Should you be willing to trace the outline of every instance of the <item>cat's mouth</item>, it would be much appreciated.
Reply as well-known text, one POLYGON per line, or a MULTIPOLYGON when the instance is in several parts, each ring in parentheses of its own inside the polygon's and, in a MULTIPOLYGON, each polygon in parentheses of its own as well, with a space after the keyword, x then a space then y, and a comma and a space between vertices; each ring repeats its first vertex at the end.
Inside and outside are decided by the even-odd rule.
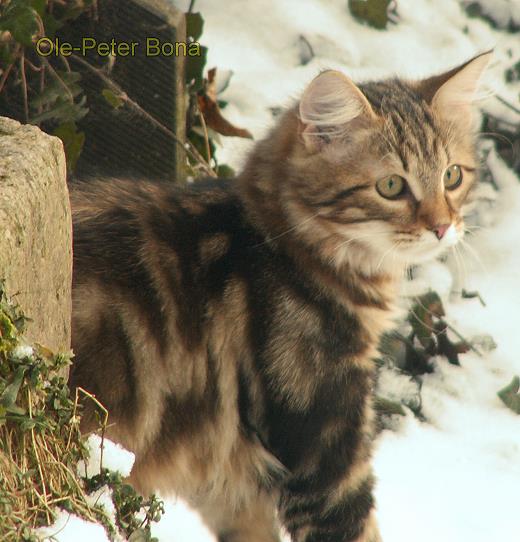
POLYGON ((439 256, 448 249, 454 246, 462 239, 464 232, 462 224, 451 224, 446 230, 440 239, 433 231, 425 230, 412 236, 406 236, 397 237, 396 242, 398 252, 411 264, 420 263, 433 259, 439 256))

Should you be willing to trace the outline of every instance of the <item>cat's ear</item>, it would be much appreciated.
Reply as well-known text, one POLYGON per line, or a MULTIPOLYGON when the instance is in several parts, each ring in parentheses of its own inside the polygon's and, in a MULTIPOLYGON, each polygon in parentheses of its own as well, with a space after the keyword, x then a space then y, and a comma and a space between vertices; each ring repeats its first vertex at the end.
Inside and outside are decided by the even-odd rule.
POLYGON ((471 109, 472 103, 475 99, 481 77, 492 57, 492 51, 488 51, 477 56, 457 67, 443 74, 429 78, 419 83, 419 91, 427 101, 438 114, 449 121, 462 122, 470 126, 472 121, 472 113, 471 109))
POLYGON ((299 105, 299 115, 304 127, 302 135, 306 147, 310 150, 316 150, 336 138, 340 138, 347 134, 349 124, 356 120, 368 122, 375 120, 376 116, 367 99, 356 85, 346 76, 339 71, 329 70, 321 73, 310 83, 304 92, 299 105))

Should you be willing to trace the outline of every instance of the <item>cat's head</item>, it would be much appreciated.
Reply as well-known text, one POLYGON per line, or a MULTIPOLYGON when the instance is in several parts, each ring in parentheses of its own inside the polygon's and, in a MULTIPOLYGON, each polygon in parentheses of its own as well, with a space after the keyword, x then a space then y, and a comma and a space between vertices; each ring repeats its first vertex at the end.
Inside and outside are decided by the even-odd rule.
POLYGON ((485 53, 448 72, 422 81, 410 82, 396 79, 357 85, 339 71, 326 71, 317 76, 306 89, 299 103, 299 141, 289 160, 296 173, 290 182, 291 202, 287 208, 293 224, 303 233, 323 240, 323 249, 331 260, 339 264, 348 261, 372 272, 420 262, 434 257, 458 242, 464 233, 462 208, 474 183, 477 165, 474 148, 474 120, 471 106, 481 76, 492 54, 485 53))

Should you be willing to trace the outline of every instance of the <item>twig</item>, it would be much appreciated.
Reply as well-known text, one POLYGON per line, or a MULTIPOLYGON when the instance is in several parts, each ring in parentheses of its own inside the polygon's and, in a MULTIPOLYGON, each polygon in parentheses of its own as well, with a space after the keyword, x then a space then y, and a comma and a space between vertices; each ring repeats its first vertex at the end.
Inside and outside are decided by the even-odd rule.
POLYGON ((83 393, 87 397, 97 405, 103 413, 104 417, 101 426, 101 434, 100 457, 100 472, 102 472, 103 456, 104 443, 105 433, 108 421, 108 417, 109 415, 108 411, 96 397, 81 387, 76 387, 76 398, 74 408, 74 413, 76 409, 79 392, 83 393))
POLYGON ((189 5, 188 12, 188 13, 192 13, 192 11, 194 7, 196 0, 191 0, 189 5))
MULTIPOLYGON (((446 327, 450 329, 459 339, 468 345, 470 349, 474 351, 479 357, 483 357, 483 354, 475 347, 459 332, 450 324, 446 320, 443 316, 440 318, 426 306, 422 302, 418 296, 416 296, 415 299, 421 307, 425 310, 431 315, 436 317, 440 320, 445 323, 446 327)), ((418 317, 416 313, 411 309, 410 310, 417 319, 420 322, 435 335, 438 335, 439 333, 436 329, 426 325, 426 323, 418 317)))
POLYGON ((79 56, 73 55, 69 57, 79 63, 90 71, 95 74, 107 84, 111 90, 118 94, 119 98, 124 102, 133 108, 144 118, 157 128, 170 137, 182 148, 184 152, 190 156, 194 160, 200 164, 205 173, 212 177, 216 177, 216 173, 212 170, 210 166, 192 144, 188 142, 184 143, 177 137, 175 133, 161 123, 145 110, 136 102, 132 99, 110 78, 103 73, 100 69, 96 68, 79 56))
POLYGON ((6 80, 14 64, 14 62, 12 62, 6 67, 1 77, 0 78, 0 93, 1 93, 6 80))
POLYGON ((41 57, 42 62, 43 62, 53 76, 59 83, 64 89, 65 91, 68 95, 70 102, 73 103, 74 101, 74 97, 71 92, 69 88, 63 80, 58 74, 49 62, 45 57, 41 57))
POLYGON ((27 82, 25 71, 25 55, 23 49, 20 58, 21 85, 23 101, 25 122, 27 123, 29 119, 28 97, 27 82))
POLYGON ((208 132, 206 123, 204 117, 203 113, 198 108, 198 115, 203 129, 205 146, 207 157, 208 163, 210 163, 211 159, 211 153, 210 149, 208 132))
POLYGON ((450 324, 444 319, 443 320, 443 321, 450 330, 462 341, 469 346, 469 348, 475 352, 479 357, 483 357, 483 354, 469 341, 459 332, 450 324))
POLYGON ((520 115, 520 109, 519 109, 500 96, 499 95, 495 95, 495 98, 501 103, 516 113, 520 115))
MULTIPOLYGON (((42 469, 34 432, 34 426, 31 429, 31 439, 38 469, 42 485, 43 497, 35 488, 34 490, 37 494, 45 508, 45 512, 47 517, 48 524, 52 523, 50 519, 52 513, 49 506, 47 502, 47 490, 45 480, 42 469)), ((29 387, 27 391, 28 408, 29 412, 29 418, 32 419, 32 397, 31 392, 29 387)))

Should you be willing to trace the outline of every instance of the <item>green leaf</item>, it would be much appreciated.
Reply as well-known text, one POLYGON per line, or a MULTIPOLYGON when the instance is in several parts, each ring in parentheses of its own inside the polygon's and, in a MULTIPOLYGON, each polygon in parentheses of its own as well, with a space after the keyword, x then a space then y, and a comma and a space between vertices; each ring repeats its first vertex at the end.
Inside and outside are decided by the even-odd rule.
POLYGON ((204 21, 200 13, 185 13, 186 21, 186 36, 193 39, 195 42, 199 39, 203 31, 204 21))
POLYGON ((134 531, 133 531, 129 538, 128 537, 128 542, 149 542, 150 538, 150 533, 148 532, 143 529, 138 529, 134 531))
POLYGON ((89 109, 85 106, 86 102, 86 96, 82 96, 78 103, 74 103, 70 101, 59 98, 54 106, 50 109, 34 116, 30 120, 31 124, 36 124, 38 125, 45 121, 53 121, 61 123, 79 121, 88 113, 89 109))
POLYGON ((15 405, 18 394, 19 389, 23 380, 26 368, 22 366, 18 366, 16 370, 13 378, 10 384, 4 390, 0 397, 0 404, 7 410, 15 405))
POLYGON ((67 170, 70 172, 74 171, 78 159, 82 151, 85 140, 85 136, 84 132, 78 131, 75 122, 66 122, 57 127, 53 132, 53 134, 61 139, 63 143, 66 156, 67 166, 67 170))
POLYGON ((45 36, 49 38, 54 38, 56 31, 62 27, 63 23, 59 20, 55 18, 52 14, 48 13, 44 13, 42 16, 42 20, 45 31, 45 36))
POLYGON ((114 93, 111 89, 107 88, 106 88, 102 90, 102 94, 105 99, 114 109, 118 109, 120 107, 124 105, 124 103, 120 96, 114 93))
POLYGON ((26 418, 20 425, 20 427, 22 431, 28 431, 34 428, 36 425, 35 421, 29 418, 26 418))
POLYGON ((61 98, 70 102, 70 97, 75 98, 84 91, 78 83, 81 78, 81 74, 77 72, 65 72, 57 71, 56 73, 57 77, 49 79, 43 91, 33 99, 31 104, 33 108, 42 107, 51 107, 57 100, 61 98))
POLYGON ((394 415, 405 416, 406 414, 401 404, 395 401, 390 400, 379 396, 376 396, 374 400, 374 407, 379 414, 386 415, 394 415))
POLYGON ((218 165, 217 170, 217 176, 221 178, 233 178, 237 175, 236 174, 233 168, 226 164, 221 164, 223 165, 218 165))
POLYGON ((441 318, 445 314, 441 299, 436 292, 431 291, 419 297, 413 306, 408 318, 415 335, 423 347, 428 350, 432 348, 434 344, 434 318, 441 318))
POLYGON ((26 410, 23 408, 16 405, 12 405, 10 406, 6 406, 4 411, 10 414, 14 414, 18 416, 22 416, 26 415, 26 410))
POLYGON ((31 6, 36 12, 40 17, 42 17, 45 11, 47 0, 31 0, 30 2, 31 6))
POLYGON ((506 81, 509 82, 519 81, 520 79, 520 61, 518 61, 511 67, 506 70, 505 75, 506 81))
POLYGON ((28 46, 32 45, 33 36, 38 32, 39 28, 37 19, 38 15, 36 11, 24 2, 12 2, 7 9, 4 15, 0 21, 0 30, 5 30, 10 32, 15 41, 23 45, 28 46))
POLYGON ((520 378, 516 375, 509 384, 497 393, 498 396, 509 409, 513 410, 516 414, 520 414, 520 397, 519 393, 520 385, 520 378))
POLYGON ((207 57, 207 47, 201 46, 201 56, 187 56, 185 60, 185 79, 187 84, 191 86, 193 91, 197 92, 203 88, 203 80, 204 82, 203 72, 207 57))
POLYGON ((350 12, 358 21, 369 25, 377 29, 385 29, 389 20, 388 15, 388 8, 391 0, 349 0, 348 5, 350 12))
POLYGON ((0 339, 11 341, 15 340, 17 336, 17 330, 15 326, 12 321, 12 320, 6 312, 0 308, 0 339))

